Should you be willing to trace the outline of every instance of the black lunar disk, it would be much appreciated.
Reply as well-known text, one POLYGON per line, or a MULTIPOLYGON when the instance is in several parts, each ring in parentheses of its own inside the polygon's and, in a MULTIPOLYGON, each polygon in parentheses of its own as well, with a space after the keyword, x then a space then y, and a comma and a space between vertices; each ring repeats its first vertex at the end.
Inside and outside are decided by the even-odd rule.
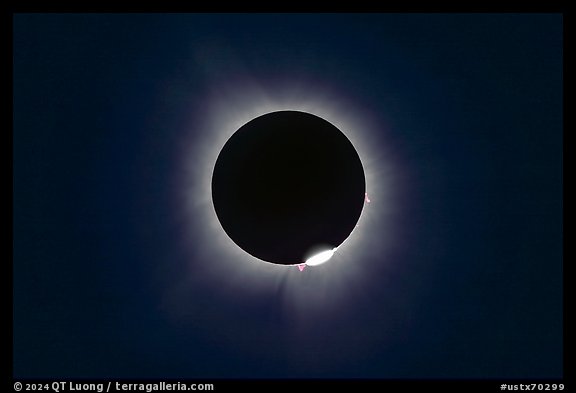
POLYGON ((308 113, 296 111, 279 111, 266 114, 251 120, 234 133, 221 150, 215 165, 212 181, 212 197, 217 216, 224 230, 237 245, 253 256, 267 262, 285 265, 300 264, 315 253, 338 247, 350 234, 356 225, 364 205, 365 191, 365 176, 359 156, 351 143, 344 134, 328 121, 308 113))

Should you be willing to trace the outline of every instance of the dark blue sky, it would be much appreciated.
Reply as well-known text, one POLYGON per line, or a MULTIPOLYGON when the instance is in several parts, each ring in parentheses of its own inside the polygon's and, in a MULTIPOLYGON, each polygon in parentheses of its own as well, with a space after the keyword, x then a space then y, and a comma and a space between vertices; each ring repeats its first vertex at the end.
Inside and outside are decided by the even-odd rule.
POLYGON ((307 377, 434 378, 545 378, 562 376, 562 21, 561 15, 516 14, 310 15, 95 15, 14 15, 14 216, 14 376, 20 377, 307 377), (215 85, 242 88, 240 81, 249 78, 265 89, 275 89, 274 80, 302 79, 331 88, 380 120, 390 145, 381 149, 397 152, 395 165, 402 173, 409 196, 401 208, 403 245, 394 255, 398 269, 393 290, 387 287, 376 255, 366 288, 371 300, 356 300, 353 311, 330 321, 319 318, 299 341, 282 335, 290 323, 276 298, 255 299, 253 293, 235 292, 234 299, 199 276, 189 303, 171 304, 171 308, 202 310, 197 318, 175 318, 164 304, 169 279, 184 274, 186 266, 208 262, 182 250, 179 240, 184 230, 177 198, 182 146, 189 141, 189 118, 201 124, 215 85), (395 322, 381 304, 399 303, 395 322))

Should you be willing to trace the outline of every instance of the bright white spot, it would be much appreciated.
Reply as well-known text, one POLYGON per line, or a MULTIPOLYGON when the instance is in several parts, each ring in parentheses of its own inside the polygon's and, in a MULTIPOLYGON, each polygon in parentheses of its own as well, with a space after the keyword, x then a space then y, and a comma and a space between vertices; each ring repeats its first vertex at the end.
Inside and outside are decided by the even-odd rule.
POLYGON ((298 265, 298 267, 299 271, 303 271, 306 266, 306 264, 302 264, 298 265))
POLYGON ((326 262, 327 261, 332 257, 336 249, 335 247, 334 249, 321 252, 307 259, 305 264, 309 266, 316 266, 326 262))
POLYGON ((371 202, 369 198, 367 193, 365 193, 365 201, 366 203, 370 203, 371 202))

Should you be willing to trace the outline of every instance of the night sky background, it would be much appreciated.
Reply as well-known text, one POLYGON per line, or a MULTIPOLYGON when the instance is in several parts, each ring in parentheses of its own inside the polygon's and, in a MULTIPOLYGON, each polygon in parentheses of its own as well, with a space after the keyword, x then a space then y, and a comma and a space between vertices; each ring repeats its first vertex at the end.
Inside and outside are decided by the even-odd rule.
POLYGON ((265 15, 15 14, 14 19, 13 239, 14 377, 18 377, 403 378, 550 378, 563 376, 562 225, 562 15, 554 14, 265 15), (402 245, 386 263, 396 265, 394 280, 386 280, 377 255, 370 254, 373 270, 365 273, 367 295, 343 304, 341 316, 318 317, 295 338, 287 334, 290 321, 273 298, 258 299, 237 289, 231 297, 199 273, 187 301, 166 301, 172 281, 193 267, 211 263, 210 259, 195 257, 194 244, 184 249, 180 240, 188 224, 177 201, 181 191, 182 155, 201 122, 215 84, 241 89, 240 81, 248 78, 273 91, 275 80, 306 79, 332 88, 375 117, 385 119, 386 139, 408 199, 397 207, 402 211, 402 245))

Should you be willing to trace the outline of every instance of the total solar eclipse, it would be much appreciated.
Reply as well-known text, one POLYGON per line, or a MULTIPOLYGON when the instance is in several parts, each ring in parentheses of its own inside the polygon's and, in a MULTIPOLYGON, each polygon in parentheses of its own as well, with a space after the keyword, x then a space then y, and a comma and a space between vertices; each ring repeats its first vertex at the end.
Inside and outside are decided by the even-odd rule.
POLYGON ((224 231, 240 248, 260 260, 281 265, 318 264, 328 259, 334 251, 350 234, 357 224, 364 205, 366 184, 362 163, 353 145, 341 131, 328 121, 309 113, 297 111, 278 111, 265 114, 246 123, 233 134, 221 150, 216 161, 212 178, 212 198, 217 217, 224 231))

